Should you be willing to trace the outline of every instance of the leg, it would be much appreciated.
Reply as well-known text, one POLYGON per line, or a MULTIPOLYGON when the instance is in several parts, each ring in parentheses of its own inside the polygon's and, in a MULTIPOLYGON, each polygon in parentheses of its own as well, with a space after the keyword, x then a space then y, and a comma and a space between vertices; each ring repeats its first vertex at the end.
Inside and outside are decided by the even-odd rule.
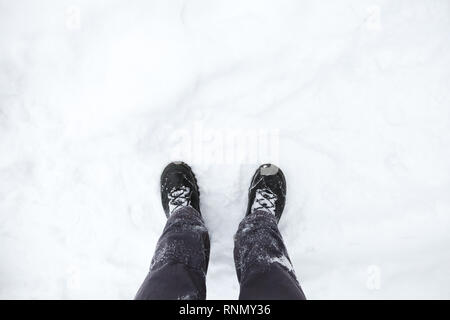
POLYGON ((195 176, 190 167, 182 162, 171 162, 164 170, 161 176, 161 197, 163 209, 168 219, 162 235, 157 244, 156 250, 147 276, 137 294, 135 299, 206 299, 206 293, 205 278, 208 266, 210 245, 208 233, 200 213, 199 190, 195 176))
POLYGON ((135 298, 141 300, 156 299, 160 300, 163 299, 171 300, 176 299, 206 299, 206 291, 205 278, 208 265, 210 244, 207 230, 199 213, 194 209, 190 207, 185 207, 179 209, 169 217, 165 228, 161 237, 158 242, 154 256, 151 263, 150 271, 147 276, 137 294, 135 298))
POLYGON ((237 275, 241 288, 239 299, 284 299, 288 300, 305 299, 305 296, 297 280, 285 246, 277 225, 285 206, 286 192, 286 181, 283 172, 273 164, 266 164, 259 167, 253 176, 249 190, 249 200, 246 215, 239 227, 235 237, 235 244, 234 255, 237 275))
POLYGON ((257 211, 244 218, 240 225, 235 238, 235 245, 234 254, 237 274, 241 289, 239 299, 244 300, 259 299, 268 300, 272 299, 291 300, 301 300, 306 299, 304 294, 297 280, 285 246, 282 238, 277 226, 277 221, 274 215, 265 211, 257 211))

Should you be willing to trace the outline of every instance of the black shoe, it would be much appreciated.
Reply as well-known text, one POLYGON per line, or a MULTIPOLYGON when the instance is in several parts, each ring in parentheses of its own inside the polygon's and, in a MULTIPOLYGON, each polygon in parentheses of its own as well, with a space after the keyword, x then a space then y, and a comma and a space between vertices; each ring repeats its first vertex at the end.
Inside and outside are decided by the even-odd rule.
POLYGON ((176 162, 172 162, 166 166, 161 176, 161 197, 162 203, 166 216, 168 217, 177 209, 181 207, 192 207, 200 213, 199 198, 199 190, 195 176, 190 167, 183 162, 178 161, 176 162))
POLYGON ((276 166, 272 164, 264 164, 257 169, 252 179, 249 191, 249 201, 246 216, 258 210, 269 212, 276 217, 278 222, 285 206, 286 192, 286 181, 283 172, 276 166))

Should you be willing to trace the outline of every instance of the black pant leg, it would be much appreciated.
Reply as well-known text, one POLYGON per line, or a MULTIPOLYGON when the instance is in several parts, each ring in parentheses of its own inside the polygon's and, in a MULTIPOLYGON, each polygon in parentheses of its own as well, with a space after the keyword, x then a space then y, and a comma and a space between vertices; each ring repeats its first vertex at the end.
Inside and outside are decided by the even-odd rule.
POLYGON ((164 231, 157 244, 154 256, 151 263, 150 270, 139 290, 135 298, 141 300, 158 299, 165 299, 169 300, 178 299, 206 299, 206 288, 205 279, 208 266, 210 245, 208 232, 200 215, 195 209, 188 207, 179 209, 168 218, 164 231))
POLYGON ((240 292, 239 299, 244 300, 260 299, 267 300, 273 299, 294 300, 301 300, 306 299, 304 294, 298 282, 281 235, 278 229, 276 218, 272 214, 262 211, 257 211, 252 214, 244 218, 240 224, 235 237, 235 242, 234 255, 237 274, 240 285, 240 292))

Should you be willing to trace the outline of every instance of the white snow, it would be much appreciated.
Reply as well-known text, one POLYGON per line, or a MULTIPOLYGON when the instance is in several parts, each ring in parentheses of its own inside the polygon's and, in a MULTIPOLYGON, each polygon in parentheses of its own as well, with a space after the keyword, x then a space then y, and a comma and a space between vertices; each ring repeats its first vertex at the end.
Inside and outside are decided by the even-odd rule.
POLYGON ((292 265, 289 260, 288 260, 286 256, 282 255, 281 257, 277 257, 273 258, 270 259, 270 263, 277 263, 281 265, 286 268, 286 269, 290 271, 294 271, 295 272, 292 265))
POLYGON ((209 299, 237 298, 239 289, 232 260, 233 235, 246 208, 247 189, 253 172, 261 162, 272 161, 284 170, 288 183, 287 206, 280 225, 295 270, 309 299, 450 298, 450 2, 446 0, 347 0, 337 1, 253 0, 117 1, 83 0, 0 1, 0 299, 30 298, 34 299, 133 298, 147 272, 153 251, 166 219, 160 203, 159 176, 164 166, 171 160, 189 161, 198 177, 201 190, 202 211, 211 234, 212 248, 207 282, 209 299))

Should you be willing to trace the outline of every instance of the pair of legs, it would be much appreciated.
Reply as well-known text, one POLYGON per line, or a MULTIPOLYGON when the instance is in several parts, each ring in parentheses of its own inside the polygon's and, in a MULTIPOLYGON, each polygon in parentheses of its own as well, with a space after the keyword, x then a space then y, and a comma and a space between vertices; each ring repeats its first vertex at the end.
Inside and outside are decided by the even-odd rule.
MULTIPOLYGON (((137 294, 135 299, 206 299, 206 287, 205 280, 208 267, 210 247, 209 236, 200 212, 198 186, 190 167, 180 162, 168 164, 161 177, 161 194, 163 206, 168 219, 162 235, 159 239, 149 272, 137 294)), ((235 238, 234 258, 240 289, 239 299, 306 299, 296 277, 285 246, 277 225, 284 207, 286 186, 283 173, 275 165, 263 165, 255 172, 249 192, 249 202, 246 215, 239 226, 235 238)))

